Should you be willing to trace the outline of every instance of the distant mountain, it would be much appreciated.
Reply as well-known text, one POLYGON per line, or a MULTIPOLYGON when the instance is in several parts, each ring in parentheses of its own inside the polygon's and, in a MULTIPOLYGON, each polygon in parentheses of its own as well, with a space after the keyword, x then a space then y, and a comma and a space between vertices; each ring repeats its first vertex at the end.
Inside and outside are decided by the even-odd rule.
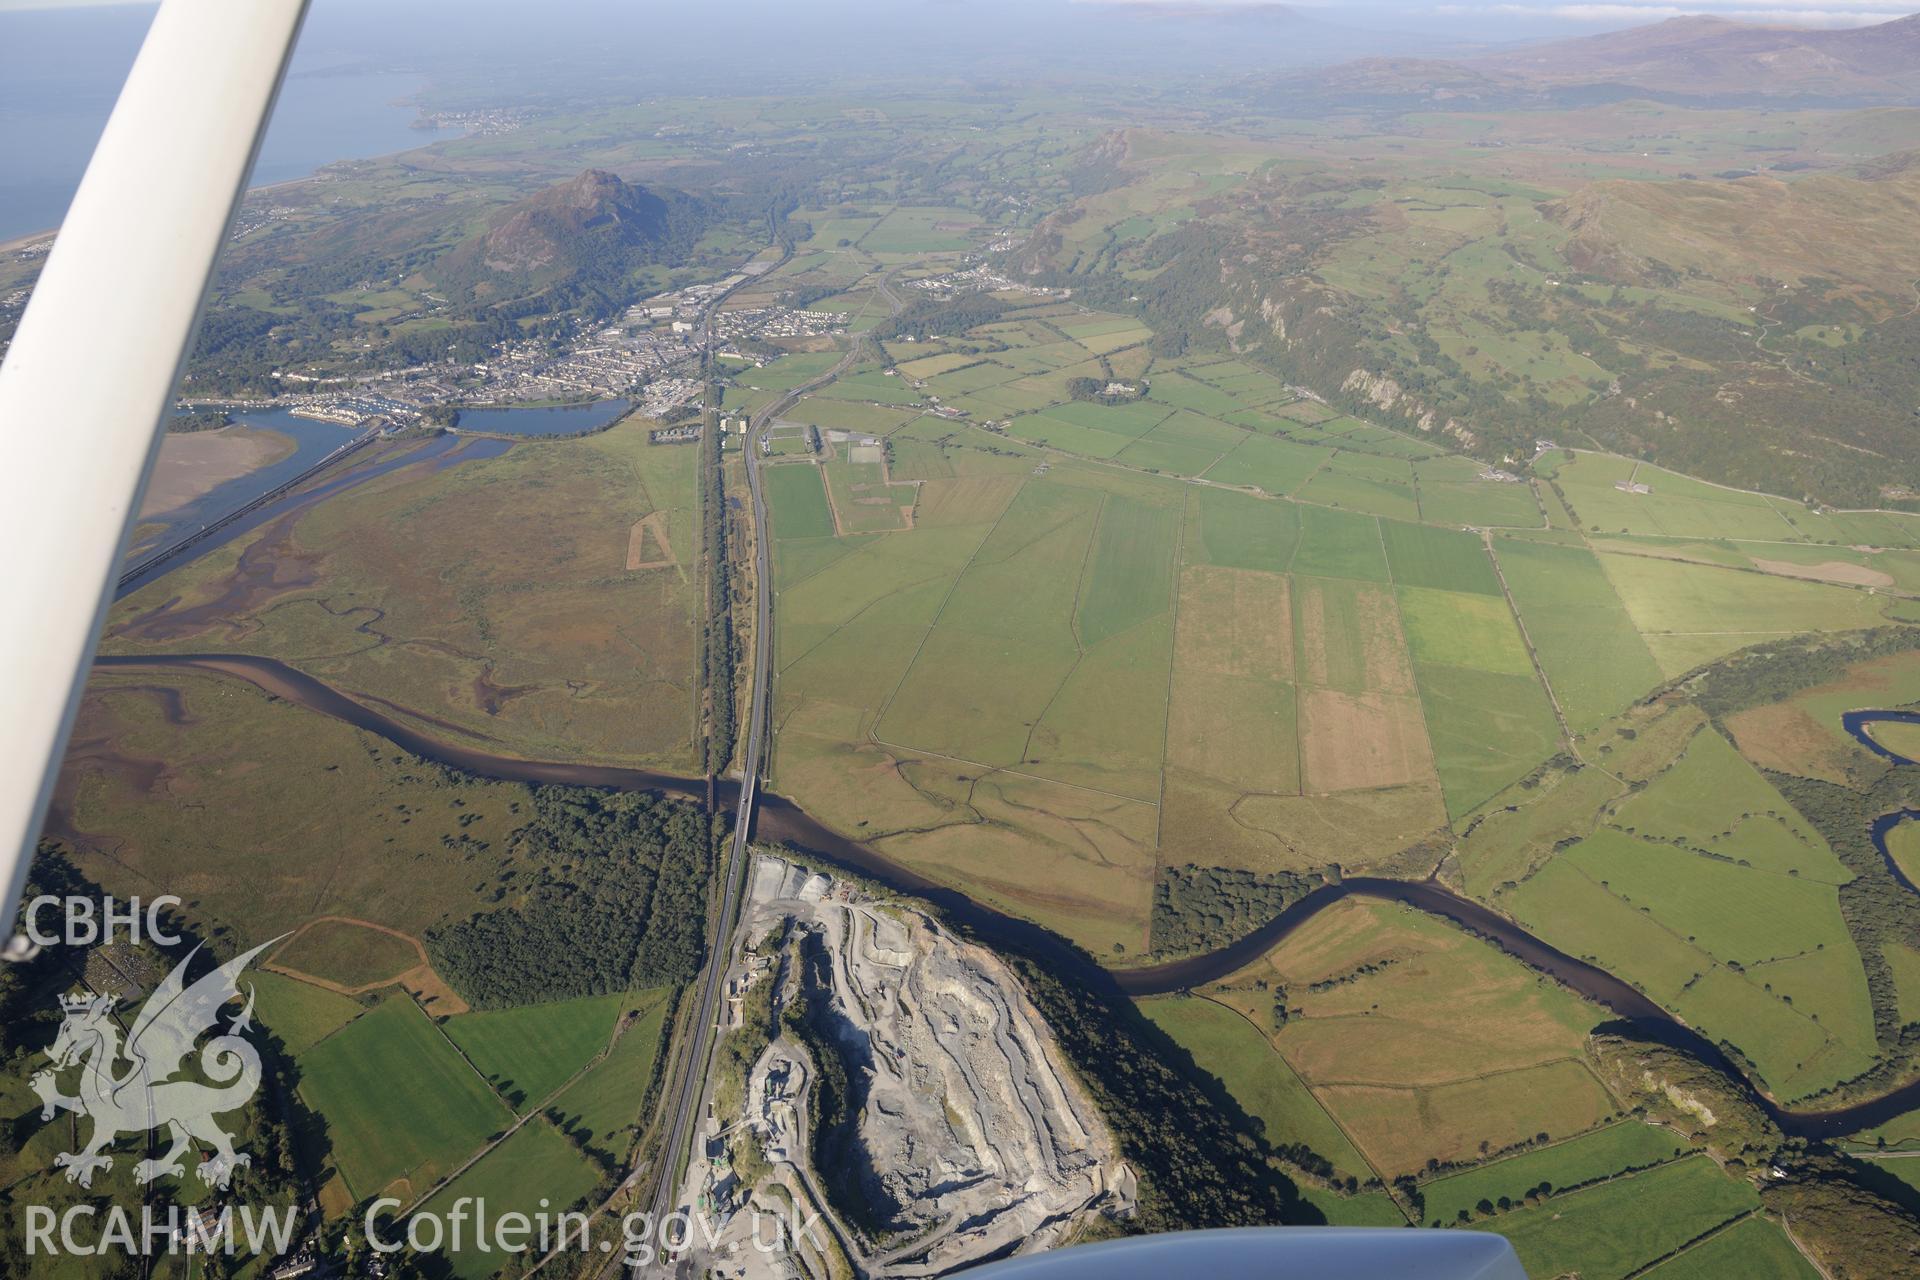
POLYGON ((1541 86, 1619 84, 1666 93, 1690 95, 1802 94, 1844 97, 1910 97, 1920 92, 1920 13, 1864 28, 1828 29, 1745 24, 1714 17, 1681 17, 1642 27, 1544 44, 1467 60, 1477 70, 1514 76, 1541 86))
POLYGON ((706 203, 678 192, 659 193, 625 182, 609 172, 593 169, 522 200, 499 213, 488 226, 449 251, 432 269, 437 280, 446 287, 480 296, 517 294, 532 289, 572 286, 590 289, 613 285, 644 266, 683 259, 713 218, 706 203))
POLYGON ((1358 106, 1414 108, 1447 104, 1494 108, 1557 104, 1645 96, 1671 100, 1701 99, 1740 100, 1787 97, 1884 102, 1920 101, 1920 13, 1864 28, 1829 29, 1747 24, 1714 17, 1683 17, 1625 30, 1449 59, 1376 57, 1277 77, 1254 89, 1256 97, 1277 108, 1358 106))

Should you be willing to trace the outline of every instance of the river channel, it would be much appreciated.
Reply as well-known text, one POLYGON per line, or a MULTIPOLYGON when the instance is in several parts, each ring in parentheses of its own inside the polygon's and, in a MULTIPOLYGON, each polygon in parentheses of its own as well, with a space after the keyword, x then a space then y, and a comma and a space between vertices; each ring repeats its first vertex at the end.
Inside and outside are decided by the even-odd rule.
MULTIPOLYGON (((1024 949, 1075 980, 1107 982, 1121 995, 1140 996, 1187 991, 1234 974, 1329 906, 1351 896, 1398 902, 1452 920, 1633 1024, 1636 1031, 1686 1051, 1718 1069, 1792 1136, 1830 1139, 1883 1123, 1920 1105, 1920 1079, 1871 1101, 1829 1111, 1797 1111, 1784 1108, 1757 1092, 1717 1046, 1616 976, 1560 951, 1483 905, 1455 894, 1438 883, 1355 877, 1317 889, 1244 938, 1214 952, 1143 968, 1105 971, 1059 936, 939 884, 820 823, 791 801, 762 789, 756 819, 756 838, 793 845, 900 891, 925 898, 988 942, 1024 949)), ((657 791, 704 799, 706 780, 635 768, 523 759, 437 738, 362 704, 332 686, 272 658, 211 653, 101 656, 95 666, 107 670, 198 670, 243 681, 281 698, 384 737, 406 751, 479 776, 504 780, 657 791)), ((733 806, 738 783, 723 782, 716 800, 722 811, 733 806)))
MULTIPOLYGON (((1898 765, 1909 766, 1920 765, 1920 761, 1899 754, 1876 740, 1871 734, 1870 726, 1876 723, 1920 724, 1920 713, 1902 711, 1868 709, 1843 712, 1842 721, 1844 729, 1868 750, 1898 765)), ((1871 839, 1895 879, 1910 891, 1920 893, 1920 887, 1899 863, 1888 846, 1887 838, 1891 831, 1909 820, 1920 819, 1920 809, 1903 809, 1879 816, 1870 827, 1871 839)))

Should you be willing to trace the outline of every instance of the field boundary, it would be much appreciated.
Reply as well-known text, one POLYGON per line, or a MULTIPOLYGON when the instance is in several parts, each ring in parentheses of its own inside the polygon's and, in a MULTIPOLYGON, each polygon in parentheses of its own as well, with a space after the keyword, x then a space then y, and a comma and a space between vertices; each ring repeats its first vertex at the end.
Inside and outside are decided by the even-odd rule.
MULTIPOLYGON (((1187 537, 1192 495, 1182 495, 1179 523, 1173 539, 1173 562, 1170 597, 1169 647, 1159 773, 1154 856, 1154 879, 1157 886, 1162 866, 1166 785, 1176 673, 1179 651, 1180 607, 1186 571, 1189 567, 1187 559, 1187 537)), ((1148 947, 1152 950, 1152 912, 1149 912, 1148 947)))
POLYGON ((426 953, 426 945, 415 936, 355 915, 319 915, 286 937, 261 966, 265 971, 332 992, 338 996, 361 996, 392 986, 405 986, 410 999, 420 995, 429 1000, 445 1000, 445 1013, 467 1013, 469 1005, 445 980, 426 953), (354 986, 326 979, 317 974, 278 963, 278 956, 316 925, 352 925, 357 929, 368 929, 407 942, 421 962, 390 977, 354 986))
MULTIPOLYGON (((505 1142, 531 1121, 539 1119, 560 1131, 545 1115, 546 1109, 584 1076, 605 1061, 620 1038, 631 1031, 637 1015, 652 1007, 652 1003, 629 1010, 624 1009, 616 1016, 614 1029, 608 1040, 591 1059, 545 1096, 529 1106, 524 1115, 516 1114, 493 1086, 445 1031, 438 1021, 416 1003, 416 1007, 485 1083, 490 1094, 499 1100, 513 1118, 513 1123, 455 1169, 451 1170, 426 1191, 398 1211, 396 1218, 402 1219, 429 1200, 505 1142)), ((615 1188, 616 1193, 628 1183, 634 1175, 630 1175, 615 1188)))
POLYGON ((1561 743, 1569 753, 1583 764, 1589 763, 1580 755, 1576 739, 1558 696, 1553 688, 1495 551, 1491 532, 1483 530, 1481 534, 1482 543, 1494 570, 1510 614, 1519 630, 1537 681, 1548 696, 1561 735, 1561 743))
MULTIPOLYGON (((1273 1042, 1269 1034, 1263 1031, 1245 1012, 1219 1000, 1211 994, 1196 993, 1199 998, 1228 1011, 1243 1021, 1261 1040, 1300 1085, 1302 1089, 1327 1119, 1345 1138, 1354 1151, 1366 1165, 1369 1172, 1387 1189, 1389 1197, 1403 1216, 1407 1216, 1405 1209, 1392 1191, 1392 1184, 1384 1176, 1353 1134, 1327 1106, 1307 1080, 1273 1042)), ((1408 1217, 1409 1224, 1416 1225, 1412 1218, 1408 1217)))

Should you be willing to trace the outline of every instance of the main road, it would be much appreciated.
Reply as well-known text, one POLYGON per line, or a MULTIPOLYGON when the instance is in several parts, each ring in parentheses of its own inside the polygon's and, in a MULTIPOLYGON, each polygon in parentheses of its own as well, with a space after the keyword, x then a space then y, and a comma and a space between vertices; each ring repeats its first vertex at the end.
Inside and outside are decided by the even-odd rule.
MULTIPOLYGON (((753 520, 755 555, 753 654, 747 731, 738 804, 722 880, 722 897, 699 986, 690 1048, 674 1087, 667 1144, 659 1165, 661 1173, 651 1212, 656 1232, 674 1210, 682 1181, 682 1158, 707 1093, 728 940, 737 914, 769 721, 768 710, 771 692, 773 582, 770 523, 758 457, 758 444, 768 424, 810 392, 832 381, 859 361, 867 345, 867 336, 857 334, 844 357, 832 368, 752 415, 742 445, 753 520)), ((882 280, 881 291, 895 315, 902 305, 882 280)), ((672 1270, 662 1253, 654 1265, 660 1270, 672 1270)), ((703 331, 710 343, 712 306, 703 331)))

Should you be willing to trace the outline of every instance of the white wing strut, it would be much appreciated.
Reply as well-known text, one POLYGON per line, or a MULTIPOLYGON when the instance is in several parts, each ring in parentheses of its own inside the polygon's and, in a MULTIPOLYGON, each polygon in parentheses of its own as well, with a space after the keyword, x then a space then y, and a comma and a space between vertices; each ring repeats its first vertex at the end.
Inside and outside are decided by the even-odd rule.
POLYGON ((216 258, 240 200, 306 8, 306 0, 164 0, 69 209, 0 373, 0 439, 6 447, 0 477, 0 728, 6 747, 0 779, 0 934, 10 929, 119 566, 157 448, 161 421, 197 324, 216 258))

